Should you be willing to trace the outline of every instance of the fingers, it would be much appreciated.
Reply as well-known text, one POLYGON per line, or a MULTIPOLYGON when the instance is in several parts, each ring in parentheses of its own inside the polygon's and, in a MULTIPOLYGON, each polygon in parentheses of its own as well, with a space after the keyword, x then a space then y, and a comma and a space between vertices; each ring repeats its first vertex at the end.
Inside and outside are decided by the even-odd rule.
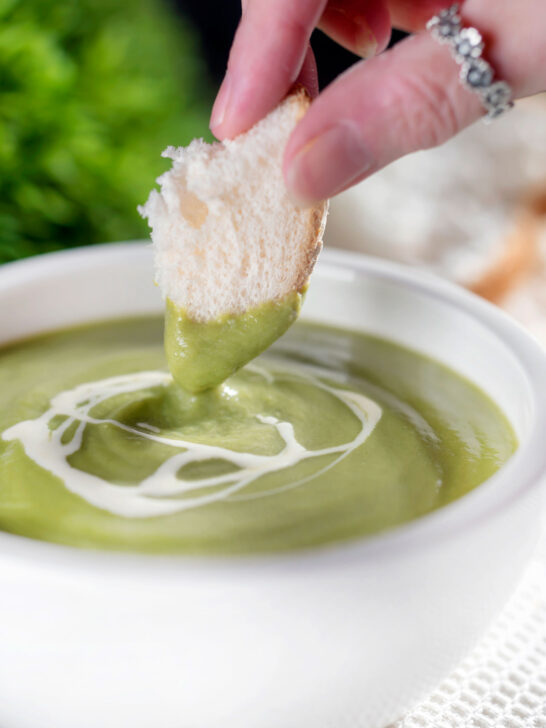
POLYGON ((296 79, 307 87, 312 96, 318 94, 318 83, 314 59, 307 50, 309 38, 319 19, 321 28, 348 49, 362 56, 373 55, 386 47, 390 37, 390 23, 385 0, 283 0, 242 0, 243 16, 235 37, 230 56, 227 73, 214 105, 210 125, 213 132, 219 139, 233 136, 244 131, 270 111, 283 97, 296 79))
POLYGON ((331 196, 408 152, 437 145, 482 115, 482 106, 476 95, 463 88, 458 79, 458 68, 446 47, 438 44, 426 33, 406 40, 380 56, 357 64, 339 78, 320 95, 293 134, 287 146, 284 162, 285 179, 292 196, 304 205, 331 196))
POLYGON ((394 11, 409 24, 419 25, 448 0, 341 0, 242 0, 243 15, 232 46, 226 75, 213 108, 210 125, 213 132, 219 139, 231 137, 246 130, 266 114, 282 99, 302 71, 301 81, 312 90, 314 66, 306 54, 311 33, 317 24, 335 40, 358 55, 369 57, 381 51, 387 46, 390 36, 390 19, 387 4, 391 3, 394 11))
POLYGON ((326 0, 246 0, 244 7, 244 13, 235 36, 229 59, 227 72, 213 108, 211 119, 211 130, 220 139, 234 136, 249 128, 266 114, 281 100, 300 73, 307 53, 309 38, 325 7, 326 0))
MULTIPOLYGON (((285 153, 284 170, 287 183, 295 197, 310 202, 333 195, 404 154, 439 144, 484 113, 479 98, 459 83, 458 67, 445 46, 438 45, 426 32, 406 40, 380 56, 354 66, 318 97, 290 140, 285 153)), ((301 72, 300 79, 312 89, 315 71, 313 57, 308 51, 308 39, 316 22, 346 46, 369 53, 361 34, 364 21, 380 49, 385 41, 386 6, 395 24, 416 29, 450 0, 351 0, 321 0, 245 0, 245 12, 234 42, 227 75, 215 105, 211 127, 219 138, 231 137, 254 124, 280 101, 301 72), (330 11, 337 9, 347 13, 342 20, 330 11), (366 15, 358 16, 358 6, 367 7, 366 15)), ((516 97, 536 93, 546 87, 546 46, 543 35, 546 24, 546 4, 530 0, 479 0, 466 0, 463 9, 464 23, 481 29, 486 42, 486 54, 500 78, 510 83, 516 97)))
MULTIPOLYGON (((484 113, 479 97, 459 83, 459 69, 446 46, 437 44, 427 32, 403 41, 380 56, 355 65, 322 93, 292 135, 285 152, 284 169, 287 184, 294 197, 310 202, 333 195, 407 153, 440 144, 484 113)), ((537 4, 535 0, 518 0, 517 9, 510 0, 497 0, 492 13, 490 0, 466 0, 463 10, 463 23, 481 29, 486 41, 486 54, 496 71, 496 76, 510 83, 515 98, 539 92, 546 87, 546 47, 543 36, 546 19, 546 3, 537 4)))
POLYGON ((385 0, 329 0, 319 23, 319 28, 341 45, 350 51, 364 58, 371 57, 384 50, 388 45, 391 30, 389 13, 385 0))

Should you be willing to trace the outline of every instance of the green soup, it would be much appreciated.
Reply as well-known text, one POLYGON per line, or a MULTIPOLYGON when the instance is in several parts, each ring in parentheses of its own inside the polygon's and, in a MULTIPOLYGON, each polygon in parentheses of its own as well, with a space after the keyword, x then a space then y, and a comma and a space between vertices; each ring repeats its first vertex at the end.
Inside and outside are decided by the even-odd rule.
POLYGON ((106 322, 53 333, 13 345, 0 351, 0 529, 21 535, 83 547, 180 554, 245 554, 292 550, 363 537, 418 517, 460 497, 494 473, 515 450, 515 436, 501 412, 479 389, 440 364, 387 341, 353 332, 298 322, 271 349, 214 390, 192 395, 175 385, 166 369, 161 318, 106 322))
POLYGON ((178 385, 190 392, 196 393, 218 386, 241 367, 264 351, 286 331, 298 317, 305 291, 293 292, 282 300, 266 302, 241 314, 227 314, 215 320, 203 322, 193 320, 170 300, 166 300, 164 346, 169 369, 178 385))

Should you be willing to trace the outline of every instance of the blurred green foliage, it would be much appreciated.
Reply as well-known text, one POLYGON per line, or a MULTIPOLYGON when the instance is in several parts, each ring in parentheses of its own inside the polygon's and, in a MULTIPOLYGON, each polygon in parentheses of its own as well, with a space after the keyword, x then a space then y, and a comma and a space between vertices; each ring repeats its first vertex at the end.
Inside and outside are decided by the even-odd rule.
POLYGON ((206 133, 211 94, 192 32, 161 0, 0 0, 0 262, 66 247, 147 236, 147 227, 136 212, 136 205, 145 201, 155 179, 167 166, 159 152, 169 144, 180 145, 206 133))

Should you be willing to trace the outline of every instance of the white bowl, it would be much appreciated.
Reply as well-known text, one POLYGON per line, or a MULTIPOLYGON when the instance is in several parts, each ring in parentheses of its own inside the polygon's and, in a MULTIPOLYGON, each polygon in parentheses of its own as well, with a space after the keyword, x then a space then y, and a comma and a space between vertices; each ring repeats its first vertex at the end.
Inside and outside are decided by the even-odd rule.
MULTIPOLYGON (((433 687, 474 643, 511 592, 530 553, 539 525, 538 486, 546 467, 546 359, 537 345, 499 310, 456 287, 421 273, 356 255, 325 251, 314 275, 304 310, 304 317, 378 333, 443 361, 481 386, 504 410, 521 440, 517 453, 496 475, 463 498, 419 520, 367 540, 278 556, 207 558, 137 556, 72 549, 0 533, 0 725, 4 728, 363 728, 383 727, 433 687)), ((121 244, 48 255, 0 269, 1 342, 88 320, 161 311, 160 297, 152 282, 150 249, 140 244, 121 244)))

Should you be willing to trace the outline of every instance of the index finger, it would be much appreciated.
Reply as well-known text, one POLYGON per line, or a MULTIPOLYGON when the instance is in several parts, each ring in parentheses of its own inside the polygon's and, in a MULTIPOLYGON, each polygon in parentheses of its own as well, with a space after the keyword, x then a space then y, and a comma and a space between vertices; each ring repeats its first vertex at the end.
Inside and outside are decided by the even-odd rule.
POLYGON ((211 120, 211 130, 220 139, 232 137, 251 127, 280 102, 299 75, 307 51, 309 39, 326 5, 327 0, 254 0, 245 0, 243 15, 236 33, 230 54, 227 72, 214 105, 211 120))

